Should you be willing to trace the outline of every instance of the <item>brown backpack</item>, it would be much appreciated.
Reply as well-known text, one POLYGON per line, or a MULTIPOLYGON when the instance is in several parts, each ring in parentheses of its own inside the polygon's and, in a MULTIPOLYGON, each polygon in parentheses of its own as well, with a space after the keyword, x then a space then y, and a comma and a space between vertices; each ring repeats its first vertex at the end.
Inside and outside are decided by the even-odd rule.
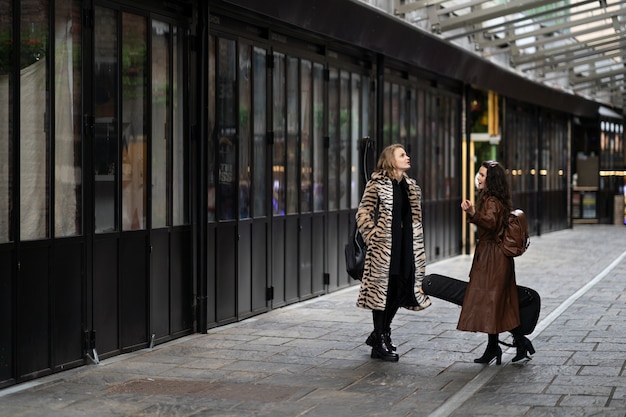
POLYGON ((505 255, 511 257, 516 257, 522 255, 526 250, 530 244, 528 224, 525 214, 522 210, 516 209, 510 212, 501 237, 500 246, 505 255))

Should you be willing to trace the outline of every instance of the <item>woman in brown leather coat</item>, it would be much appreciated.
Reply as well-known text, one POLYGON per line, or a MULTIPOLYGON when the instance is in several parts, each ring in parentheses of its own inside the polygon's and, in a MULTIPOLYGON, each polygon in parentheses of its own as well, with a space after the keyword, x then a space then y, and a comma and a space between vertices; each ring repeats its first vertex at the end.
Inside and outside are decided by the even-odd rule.
POLYGON ((512 205, 508 183, 504 169, 498 162, 486 161, 481 164, 476 180, 478 195, 476 207, 468 200, 462 202, 461 207, 468 215, 469 221, 477 226, 478 239, 470 272, 470 278, 465 295, 457 330, 488 333, 488 345, 483 355, 473 361, 477 363, 488 363, 496 357, 497 365, 501 363, 502 351, 498 344, 498 334, 516 328, 520 323, 518 299, 513 258, 506 256, 499 247, 499 240, 512 205))

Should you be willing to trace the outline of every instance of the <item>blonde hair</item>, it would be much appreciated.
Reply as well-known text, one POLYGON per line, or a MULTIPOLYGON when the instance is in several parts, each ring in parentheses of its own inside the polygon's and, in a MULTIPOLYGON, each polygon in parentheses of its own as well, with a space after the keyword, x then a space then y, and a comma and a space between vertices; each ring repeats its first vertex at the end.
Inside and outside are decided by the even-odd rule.
POLYGON ((394 178, 396 173, 395 159, 394 154, 395 150, 399 148, 405 150, 404 146, 400 144, 392 144, 383 149, 380 155, 377 165, 377 170, 386 174, 389 178, 394 178))

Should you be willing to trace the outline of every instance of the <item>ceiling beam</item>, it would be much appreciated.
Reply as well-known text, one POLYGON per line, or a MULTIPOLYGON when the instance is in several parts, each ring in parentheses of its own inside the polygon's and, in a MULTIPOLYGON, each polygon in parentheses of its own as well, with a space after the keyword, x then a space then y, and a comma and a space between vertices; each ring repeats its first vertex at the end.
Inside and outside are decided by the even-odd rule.
MULTIPOLYGON (((560 24, 544 26, 539 29, 532 31, 520 33, 516 33, 510 30, 505 37, 493 40, 491 39, 483 41, 477 39, 477 43, 483 48, 499 46, 505 44, 510 44, 523 39, 534 38, 547 39, 547 43, 551 39, 550 34, 558 33, 560 34, 555 36, 566 36, 567 32, 562 29, 568 29, 593 23, 614 17, 626 16, 626 9, 620 10, 605 14, 601 20, 596 16, 581 19, 560 24)), ((580 30, 588 33, 592 33, 601 29, 612 29, 613 25, 612 21, 603 25, 599 25, 590 31, 586 27, 580 30)), ((573 38, 577 32, 572 32, 569 37, 573 38)), ((615 32, 613 36, 618 36, 615 32)), ((526 48, 526 45, 521 46, 526 48)))
POLYGON ((521 12, 553 3, 555 0, 514 0, 496 6, 474 11, 468 14, 461 16, 455 16, 445 20, 440 23, 441 32, 445 32, 449 30, 460 29, 478 23, 492 19, 521 12))
MULTIPOLYGON (((482 25, 476 25, 472 28, 468 28, 464 31, 444 38, 449 41, 478 33, 483 33, 487 32, 491 34, 491 31, 499 28, 503 28, 503 30, 494 32, 492 33, 506 32, 516 28, 526 27, 528 24, 522 24, 532 18, 535 22, 542 21, 549 21, 554 19, 554 17, 550 16, 556 12, 565 11, 569 12, 570 16, 578 13, 571 14, 571 4, 566 4, 565 6, 559 7, 532 14, 526 14, 521 17, 513 18, 501 23, 496 23, 486 26, 482 25), (539 20, 534 20, 545 16, 549 16, 545 19, 539 20), (521 25, 516 26, 517 22, 521 25)), ((576 4, 579 5, 583 5, 597 2, 597 0, 582 0, 576 4)))
MULTIPOLYGON (((596 62, 609 61, 615 58, 620 58, 620 52, 604 55, 601 59, 597 57, 581 60, 569 60, 565 58, 561 60, 555 61, 549 60, 542 64, 532 67, 526 67, 521 71, 527 72, 540 70, 548 67, 552 67, 552 69, 544 72, 551 72, 566 71, 584 65, 594 65, 596 62)), ((618 61, 614 61, 612 65, 617 65, 618 61)))
POLYGON ((590 46, 585 42, 573 42, 569 44, 558 47, 552 48, 541 49, 537 52, 516 55, 511 57, 511 62, 514 67, 522 67, 526 64, 537 62, 541 58, 548 57, 552 57, 554 61, 557 61, 557 57, 564 57, 567 59, 574 59, 578 57, 583 58, 595 54, 609 53, 609 52, 620 49, 619 42, 611 37, 598 38, 603 41, 590 46))
MULTIPOLYGON (((603 80, 604 78, 618 76, 615 80, 620 80, 624 81, 624 75, 625 69, 621 68, 616 70, 597 73, 587 76, 582 76, 570 77, 570 85, 582 85, 588 83, 592 81, 603 80)), ((611 81, 607 81, 608 84, 611 81)))

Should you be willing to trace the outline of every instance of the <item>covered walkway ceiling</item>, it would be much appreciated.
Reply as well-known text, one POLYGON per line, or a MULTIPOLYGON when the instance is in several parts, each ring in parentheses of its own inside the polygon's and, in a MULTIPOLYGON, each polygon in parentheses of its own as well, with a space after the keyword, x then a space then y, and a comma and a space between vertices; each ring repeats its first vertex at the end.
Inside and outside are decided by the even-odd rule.
POLYGON ((409 22, 446 40, 471 50, 482 57, 509 68, 527 78, 552 88, 600 102, 622 111, 626 100, 625 82, 626 64, 626 0, 408 0, 395 0, 395 14, 409 22))

